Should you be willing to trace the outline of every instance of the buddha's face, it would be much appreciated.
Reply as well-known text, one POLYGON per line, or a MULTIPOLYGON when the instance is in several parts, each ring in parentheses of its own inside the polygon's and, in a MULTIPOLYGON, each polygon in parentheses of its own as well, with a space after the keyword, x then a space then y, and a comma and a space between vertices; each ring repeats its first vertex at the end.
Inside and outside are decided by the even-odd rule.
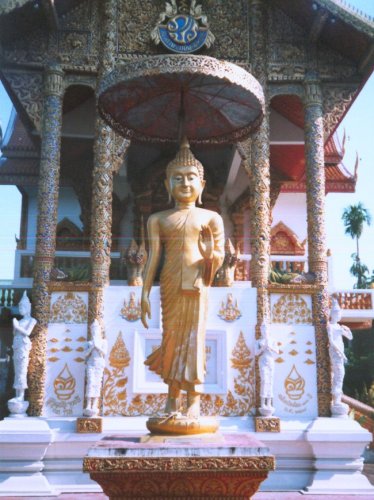
POLYGON ((201 180, 197 168, 193 166, 181 166, 179 167, 175 167, 170 173, 165 183, 167 190, 176 202, 187 203, 196 202, 205 186, 205 180, 201 180))

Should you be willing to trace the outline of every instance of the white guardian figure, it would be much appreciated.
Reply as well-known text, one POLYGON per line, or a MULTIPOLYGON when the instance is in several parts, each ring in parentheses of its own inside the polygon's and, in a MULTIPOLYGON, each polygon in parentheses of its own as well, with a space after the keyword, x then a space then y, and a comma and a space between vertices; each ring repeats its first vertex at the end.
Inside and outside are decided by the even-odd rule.
POLYGON ((91 340, 87 343, 86 358, 86 407, 83 412, 84 416, 93 417, 99 415, 98 401, 101 394, 102 382, 105 365, 105 359, 107 352, 107 340, 103 338, 102 331, 99 321, 96 318, 91 325, 91 340))
POLYGON ((13 387, 16 391, 16 396, 8 401, 8 407, 12 417, 25 417, 29 403, 24 400, 25 390, 27 387, 27 375, 31 345, 30 336, 37 322, 31 315, 31 303, 25 291, 18 305, 20 315, 23 317, 19 320, 13 317, 13 346, 14 382, 13 387))
POLYGON ((348 412, 348 405, 344 404, 341 400, 343 393, 343 383, 345 372, 344 364, 347 360, 347 359, 344 353, 344 347, 343 336, 350 340, 353 338, 351 330, 347 327, 338 323, 341 318, 341 309, 336 298, 332 297, 332 307, 330 313, 330 321, 328 324, 327 329, 329 341, 329 349, 332 377, 332 399, 331 408, 332 416, 337 417, 345 417, 348 412))
POLYGON ((259 359, 260 381, 260 396, 261 404, 259 411, 262 416, 269 417, 273 415, 275 409, 273 406, 273 393, 274 371, 274 364, 275 366, 274 358, 276 354, 280 354, 277 348, 276 343, 271 337, 267 323, 262 323, 261 328, 261 338, 256 343, 256 355, 259 359))

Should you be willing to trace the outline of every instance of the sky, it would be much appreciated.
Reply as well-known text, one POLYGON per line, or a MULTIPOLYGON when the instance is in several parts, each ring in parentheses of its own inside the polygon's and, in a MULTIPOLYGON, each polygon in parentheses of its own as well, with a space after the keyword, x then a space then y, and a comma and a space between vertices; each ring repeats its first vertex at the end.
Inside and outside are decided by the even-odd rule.
MULTIPOLYGON (((331 250, 333 258, 334 280, 334 286, 338 289, 352 289, 355 279, 350 275, 349 270, 352 261, 351 254, 355 252, 355 241, 345 234, 341 216, 345 207, 361 202, 371 213, 374 219, 374 131, 373 123, 374 111, 374 75, 372 75, 361 92, 337 130, 338 136, 342 139, 345 130, 346 136, 345 155, 343 162, 347 169, 353 173, 357 152, 360 160, 356 192, 347 194, 329 194, 326 198, 326 217, 327 247, 331 250)), ((15 235, 19 236, 21 197, 16 187, 12 186, 0 186, 0 280, 12 279, 14 270, 15 235)), ((374 268, 374 220, 372 225, 365 228, 360 241, 360 252, 362 262, 366 264, 371 272, 374 268)), ((0 82, 0 123, 4 134, 8 122, 12 104, 0 82)), ((348 0, 351 5, 374 17, 374 0, 348 0)))

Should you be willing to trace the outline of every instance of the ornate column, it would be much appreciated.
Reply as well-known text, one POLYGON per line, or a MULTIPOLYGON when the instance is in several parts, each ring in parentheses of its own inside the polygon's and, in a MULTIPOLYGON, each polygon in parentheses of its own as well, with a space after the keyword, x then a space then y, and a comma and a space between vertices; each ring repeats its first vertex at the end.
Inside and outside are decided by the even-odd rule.
POLYGON ((317 361, 318 408, 320 417, 330 415, 331 383, 330 363, 328 352, 328 344, 326 327, 328 318, 328 310, 329 302, 327 288, 327 266, 324 212, 325 196, 324 141, 323 143, 323 106, 321 89, 317 74, 312 72, 307 75, 304 83, 305 93, 304 101, 305 119, 305 150, 306 172, 307 208, 308 242, 308 251, 309 271, 315 273, 316 277, 315 281, 317 288, 316 292, 313 296, 313 314, 316 333, 317 361))
POLYGON ((243 144, 247 152, 247 156, 250 160, 251 222, 251 245, 252 251, 251 267, 252 283, 257 289, 257 322, 256 333, 258 338, 260 333, 259 328, 262 322, 269 319, 268 277, 269 273, 270 231, 270 183, 269 112, 269 105, 267 97, 267 54, 266 47, 267 25, 267 2, 263 0, 253 0, 249 3, 251 8, 252 48, 252 72, 262 85, 265 97, 265 116, 259 128, 253 136, 243 144))
MULTIPOLYGON (((103 320, 103 300, 104 288, 109 282, 110 257, 111 245, 113 170, 117 166, 113 164, 114 134, 111 128, 97 115, 95 129, 94 158, 92 194, 91 223, 91 265, 92 287, 89 298, 88 320, 90 325, 94 319, 103 320)), ((116 47, 116 34, 117 0, 105 0, 100 3, 102 32, 101 51, 97 84, 97 89, 102 76, 113 69, 115 63, 116 47)))
MULTIPOLYGON (((263 0, 251 0, 250 5, 251 32, 252 40, 251 54, 252 72, 263 87, 265 98, 265 115, 259 128, 250 139, 243 143, 244 148, 250 161, 250 173, 249 177, 250 189, 250 205, 251 215, 250 219, 251 251, 251 275, 252 283, 257 289, 257 314, 256 339, 260 338, 261 334, 260 328, 263 321, 268 322, 270 318, 268 287, 270 240, 270 172, 269 123, 269 102, 267 96, 267 52, 266 48, 267 36, 267 2, 263 0)), ((258 363, 256 361, 256 408, 260 408, 260 377, 258 363)))
POLYGON ((29 405, 29 414, 35 416, 41 415, 44 401, 46 358, 46 337, 49 318, 50 302, 50 294, 48 288, 55 252, 58 198, 62 115, 62 101, 64 90, 64 73, 58 65, 52 65, 46 69, 44 84, 44 96, 41 135, 41 154, 38 193, 38 212, 36 246, 34 266, 33 303, 33 315, 37 320, 37 325, 34 329, 30 357, 28 379, 30 407, 29 405))

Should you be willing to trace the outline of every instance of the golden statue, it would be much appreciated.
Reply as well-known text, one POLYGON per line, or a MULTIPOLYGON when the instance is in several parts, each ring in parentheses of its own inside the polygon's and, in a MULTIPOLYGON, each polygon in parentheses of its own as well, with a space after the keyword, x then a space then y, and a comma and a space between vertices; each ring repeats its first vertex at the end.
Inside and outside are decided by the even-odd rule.
MULTIPOLYGON (((203 166, 194 156, 190 150, 188 142, 185 138, 176 156, 167 166, 165 185, 170 196, 175 202, 174 208, 153 214, 148 220, 148 234, 150 253, 145 272, 141 304, 143 325, 148 328, 147 317, 151 317, 149 294, 160 258, 162 247, 166 253, 160 279, 160 288, 163 324, 163 333, 161 346, 150 355, 145 362, 151 370, 159 374, 168 386, 168 395, 163 422, 167 422, 166 427, 156 426, 156 430, 161 432, 190 433, 207 432, 199 423, 200 409, 199 385, 203 383, 205 374, 205 336, 208 299, 207 293, 216 272, 223 262, 224 254, 224 235, 222 218, 215 212, 196 207, 196 201, 200 202, 205 183, 203 166), (179 399, 181 390, 187 391, 187 414, 183 418, 179 412, 179 399)), ((160 419, 149 419, 157 423, 160 419)))

